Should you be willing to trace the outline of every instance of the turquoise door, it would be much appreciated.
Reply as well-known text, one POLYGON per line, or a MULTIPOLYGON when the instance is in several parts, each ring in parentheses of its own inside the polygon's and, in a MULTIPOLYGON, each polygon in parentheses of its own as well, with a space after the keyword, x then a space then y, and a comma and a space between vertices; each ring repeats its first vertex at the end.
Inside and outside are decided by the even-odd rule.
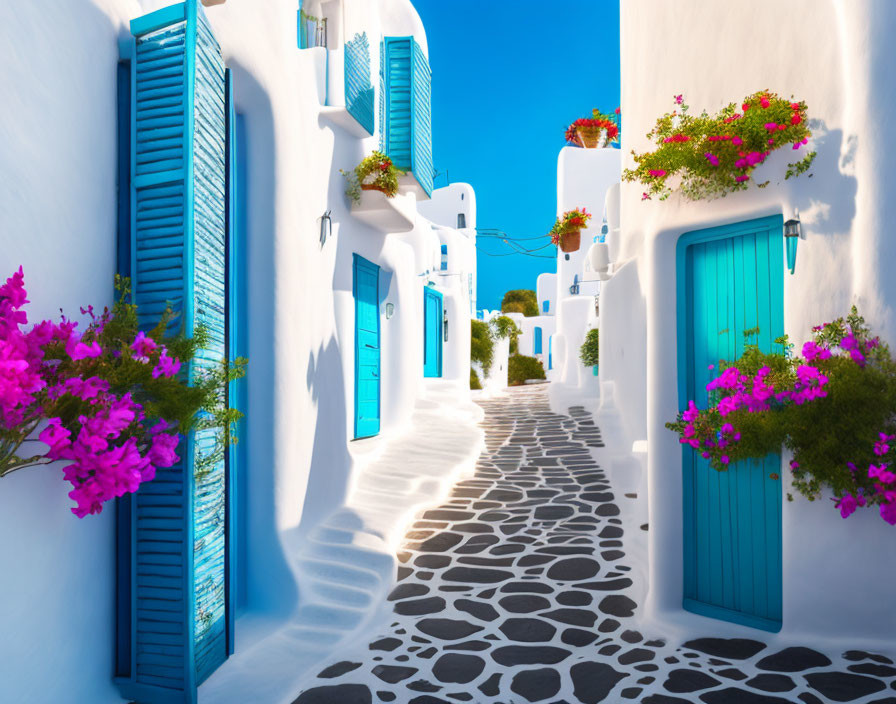
POLYGON ((378 296, 379 267, 358 255, 354 255, 354 279, 353 290, 355 301, 355 411, 354 438, 363 438, 378 435, 380 428, 380 340, 378 296))
POLYGON ((542 354, 542 328, 537 326, 534 329, 533 354, 542 354))
MULTIPOLYGON (((760 461, 740 462, 725 472, 716 471, 692 449, 686 446, 683 453, 684 581, 684 609, 699 614, 771 631, 780 631, 782 615, 782 563, 780 455, 771 455, 760 461)), ((679 397, 682 409, 691 398, 702 408, 707 404, 706 384, 718 373, 719 359, 734 360, 744 352, 745 331, 758 328, 758 334, 752 338, 764 351, 772 351, 775 339, 783 335, 783 237, 781 217, 771 217, 686 234, 678 242, 679 397)))
POLYGON ((552 368, 552 346, 553 336, 549 336, 548 355, 548 369, 551 370, 552 368))
POLYGON ((442 331, 443 309, 442 294, 429 287, 424 287, 424 377, 442 377, 442 331))

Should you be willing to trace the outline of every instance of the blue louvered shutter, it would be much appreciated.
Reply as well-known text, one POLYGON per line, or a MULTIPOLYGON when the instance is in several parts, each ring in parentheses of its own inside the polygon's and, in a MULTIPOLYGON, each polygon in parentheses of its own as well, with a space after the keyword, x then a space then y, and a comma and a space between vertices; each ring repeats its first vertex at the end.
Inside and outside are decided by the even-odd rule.
POLYGON ((427 60, 419 44, 413 40, 412 93, 412 161, 411 170, 427 195, 431 195, 433 188, 432 126, 431 97, 431 71, 427 60))
POLYGON ((412 173, 425 193, 430 196, 433 186, 432 135, 431 116, 431 71, 422 50, 413 37, 385 37, 381 49, 381 79, 383 104, 381 108, 381 146, 398 168, 412 173))
MULTIPOLYGON (((141 328, 153 328, 168 304, 179 314, 172 327, 184 326, 189 335, 201 324, 208 331, 209 345, 197 354, 186 373, 195 376, 219 364, 226 354, 225 325, 226 136, 225 71, 219 47, 196 0, 188 0, 134 20, 130 29, 135 38, 132 63, 131 220, 130 272, 141 328)), ((223 456, 216 449, 216 430, 203 428, 183 438, 178 448, 180 463, 158 472, 157 477, 122 503, 123 520, 119 520, 118 555, 129 575, 120 572, 116 680, 124 696, 148 704, 159 702, 196 702, 196 689, 227 657, 226 507, 228 492, 223 456)))
POLYGON ((366 33, 356 34, 352 40, 345 42, 344 49, 344 78, 345 104, 348 112, 370 134, 374 134, 374 92, 371 80, 371 70, 370 47, 366 33))

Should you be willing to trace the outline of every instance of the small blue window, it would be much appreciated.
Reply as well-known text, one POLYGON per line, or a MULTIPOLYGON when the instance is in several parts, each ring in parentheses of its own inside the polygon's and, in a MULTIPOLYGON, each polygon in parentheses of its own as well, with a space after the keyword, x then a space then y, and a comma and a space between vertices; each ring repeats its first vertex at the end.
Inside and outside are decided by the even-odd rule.
POLYGON ((440 271, 447 271, 448 267, 448 254, 447 245, 443 244, 441 247, 441 258, 440 271))
POLYGON ((457 229, 461 229, 466 228, 466 222, 464 213, 457 213, 457 229))
POLYGON ((533 354, 542 354, 542 328, 538 326, 534 327, 534 331, 533 354))
POLYGON ((543 311, 545 313, 549 312, 550 306, 550 301, 548 300, 544 300, 542 305, 543 311))

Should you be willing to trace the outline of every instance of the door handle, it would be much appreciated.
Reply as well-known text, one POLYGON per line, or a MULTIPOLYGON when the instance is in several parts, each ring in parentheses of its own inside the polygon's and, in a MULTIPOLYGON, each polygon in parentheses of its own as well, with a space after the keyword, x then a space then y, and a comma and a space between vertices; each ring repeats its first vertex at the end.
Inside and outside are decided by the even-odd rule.
POLYGON ((371 349, 378 349, 378 347, 376 347, 367 343, 365 343, 365 347, 371 349))

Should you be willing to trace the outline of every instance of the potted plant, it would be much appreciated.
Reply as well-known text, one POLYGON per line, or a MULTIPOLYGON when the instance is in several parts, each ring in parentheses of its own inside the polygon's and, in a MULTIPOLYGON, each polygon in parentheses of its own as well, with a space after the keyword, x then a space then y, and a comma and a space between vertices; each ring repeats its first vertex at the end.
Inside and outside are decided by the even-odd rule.
POLYGON ((360 162, 351 173, 339 170, 347 179, 346 193, 354 203, 360 203, 361 191, 367 190, 380 191, 389 198, 393 198, 397 193, 399 188, 398 177, 405 173, 394 166, 389 156, 379 151, 375 151, 360 162))
POLYGON ((595 328, 588 330, 584 341, 580 348, 580 358, 584 366, 589 366, 593 367, 593 372, 596 377, 598 373, 599 357, 599 329, 595 328))
POLYGON ((594 108, 592 118, 581 118, 576 120, 567 128, 565 136, 568 143, 585 148, 602 148, 611 143, 618 141, 620 132, 618 122, 619 108, 613 115, 602 113, 594 108))
POLYGON ((559 246, 560 250, 567 253, 578 251, 581 245, 581 230, 586 226, 592 215, 583 207, 566 212, 556 220, 549 233, 552 243, 559 246))

